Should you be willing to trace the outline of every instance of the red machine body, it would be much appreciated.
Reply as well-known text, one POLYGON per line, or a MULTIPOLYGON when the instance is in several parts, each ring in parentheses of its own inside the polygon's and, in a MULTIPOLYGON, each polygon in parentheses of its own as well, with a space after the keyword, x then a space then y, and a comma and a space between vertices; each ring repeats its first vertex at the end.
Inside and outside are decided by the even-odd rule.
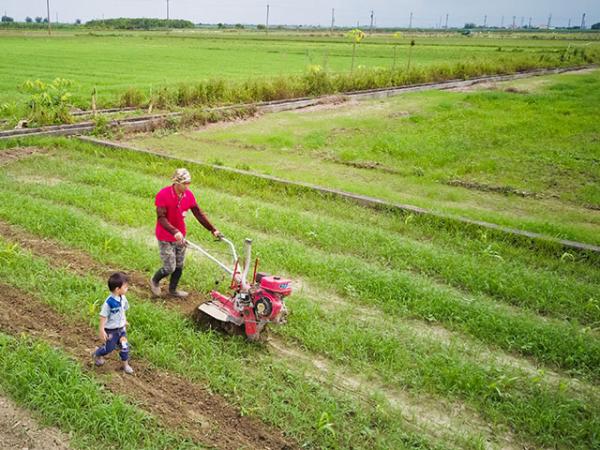
POLYGON ((243 328, 246 336, 251 340, 257 340, 264 327, 269 323, 284 324, 287 316, 287 309, 284 303, 284 298, 292 294, 291 280, 273 276, 262 276, 258 276, 259 281, 253 280, 253 284, 245 293, 239 283, 232 283, 233 291, 228 297, 217 291, 211 291, 212 301, 201 305, 199 309, 221 322, 230 323, 243 328))

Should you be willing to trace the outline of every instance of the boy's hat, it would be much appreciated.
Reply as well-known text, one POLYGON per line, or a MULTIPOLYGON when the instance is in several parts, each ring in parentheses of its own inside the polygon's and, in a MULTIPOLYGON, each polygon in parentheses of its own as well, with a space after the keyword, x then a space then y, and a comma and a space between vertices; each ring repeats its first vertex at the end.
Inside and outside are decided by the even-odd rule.
POLYGON ((188 170, 184 168, 178 168, 174 173, 172 177, 172 181, 175 183, 179 184, 186 183, 190 183, 191 181, 191 176, 188 170))

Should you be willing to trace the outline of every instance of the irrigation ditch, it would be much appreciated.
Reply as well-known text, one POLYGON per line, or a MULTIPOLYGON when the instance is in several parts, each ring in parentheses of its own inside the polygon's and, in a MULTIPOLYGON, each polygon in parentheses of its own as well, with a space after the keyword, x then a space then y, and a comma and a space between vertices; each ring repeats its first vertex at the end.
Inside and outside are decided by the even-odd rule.
MULTIPOLYGON (((412 92, 431 90, 448 90, 468 87, 479 83, 509 81, 523 78, 579 71, 596 67, 596 65, 588 65, 565 68, 547 69, 539 69, 504 75, 485 76, 464 80, 453 80, 404 86, 354 91, 317 97, 307 97, 246 104, 237 104, 203 109, 207 113, 220 113, 244 109, 253 109, 260 113, 269 113, 300 109, 321 104, 334 97, 346 100, 361 100, 385 98, 412 92)), ((7 139, 36 136, 67 136, 85 134, 92 132, 96 125, 94 121, 85 121, 80 123, 30 128, 24 128, 0 131, 0 139, 7 139)), ((128 132, 148 131, 158 127, 170 118, 175 119, 182 116, 183 112, 171 112, 161 114, 145 115, 108 121, 106 125, 112 128, 120 128, 128 132)), ((101 115, 112 114, 122 112, 139 111, 139 108, 130 107, 121 109, 115 108, 96 111, 101 115)), ((81 116, 92 115, 93 111, 78 111, 72 115, 81 116)))

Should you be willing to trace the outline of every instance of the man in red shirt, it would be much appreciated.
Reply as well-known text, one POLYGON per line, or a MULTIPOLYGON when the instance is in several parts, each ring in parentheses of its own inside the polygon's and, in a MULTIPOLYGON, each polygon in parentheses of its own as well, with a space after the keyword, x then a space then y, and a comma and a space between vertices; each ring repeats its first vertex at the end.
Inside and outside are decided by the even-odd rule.
POLYGON ((160 255, 163 265, 150 280, 150 284, 153 294, 157 296, 161 295, 160 281, 170 275, 169 286, 169 294, 175 297, 184 298, 189 293, 176 289, 182 274, 186 248, 185 243, 186 230, 185 215, 189 209, 201 225, 208 230, 216 237, 221 236, 220 232, 213 226, 199 207, 193 194, 189 189, 191 181, 191 176, 187 169, 182 168, 176 170, 172 178, 173 183, 159 191, 155 199, 157 216, 156 233, 160 251, 160 255))

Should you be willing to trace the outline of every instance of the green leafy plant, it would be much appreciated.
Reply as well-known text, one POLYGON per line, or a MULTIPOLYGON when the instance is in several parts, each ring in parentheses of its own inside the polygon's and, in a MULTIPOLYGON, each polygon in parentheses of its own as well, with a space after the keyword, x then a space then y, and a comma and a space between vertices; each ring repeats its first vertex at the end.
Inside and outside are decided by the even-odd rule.
POLYGON ((70 107, 69 101, 72 95, 68 89, 72 87, 74 83, 70 80, 56 78, 52 83, 46 83, 40 80, 33 81, 29 80, 23 83, 22 90, 31 95, 27 103, 29 114, 28 120, 37 125, 46 125, 64 123, 73 123, 73 118, 69 111, 70 107))

